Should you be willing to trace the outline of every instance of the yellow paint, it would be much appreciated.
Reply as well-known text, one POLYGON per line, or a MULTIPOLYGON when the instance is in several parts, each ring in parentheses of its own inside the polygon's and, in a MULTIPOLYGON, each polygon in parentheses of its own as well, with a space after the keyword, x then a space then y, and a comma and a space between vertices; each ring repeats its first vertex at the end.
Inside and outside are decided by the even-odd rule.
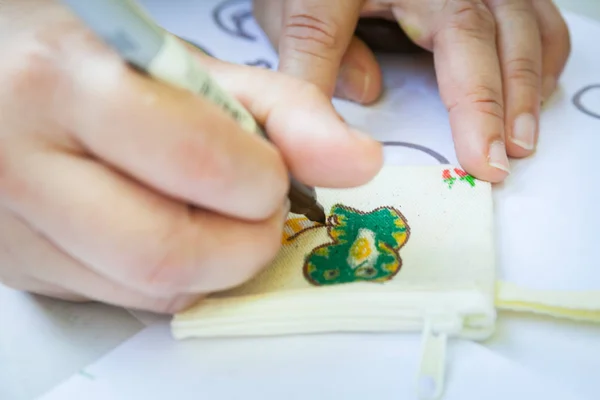
POLYGON ((380 242, 377 247, 381 252, 386 253, 390 255, 394 255, 394 251, 387 246, 386 245, 385 243, 381 242, 380 242))
POLYGON ((298 232, 303 229, 303 226, 302 222, 306 219, 302 218, 294 218, 287 221, 286 224, 294 233, 298 232))
POLYGON ((355 241, 350 249, 350 254, 353 258, 359 262, 369 257, 372 253, 371 243, 367 239, 363 237, 364 238, 359 238, 355 241))
POLYGON ((317 255, 327 257, 329 254, 329 249, 326 247, 322 247, 315 249, 314 252, 317 255))
POLYGON ((392 236, 396 241, 399 244, 397 245, 402 245, 407 239, 407 237, 406 232, 394 232, 393 231, 392 236))
POLYGON ((395 227, 400 228, 405 228, 406 226, 403 220, 399 218, 398 219, 396 215, 393 216, 397 218, 394 221, 394 223, 395 227))
POLYGON ((344 232, 342 229, 338 229, 334 228, 332 229, 330 229, 330 235, 334 240, 338 240, 339 238, 344 232))
POLYGON ((284 225, 283 233, 282 244, 286 244, 289 243, 289 239, 303 231, 316 225, 315 223, 311 221, 304 217, 298 217, 294 218, 288 219, 284 225))
POLYGON ((323 275, 325 279, 330 280, 336 279, 340 275, 340 271, 338 270, 331 269, 329 270, 324 271, 323 275))
POLYGON ((394 263, 390 263, 382 265, 382 268, 387 271, 392 272, 396 272, 398 269, 400 264, 397 262, 392 262, 394 263))

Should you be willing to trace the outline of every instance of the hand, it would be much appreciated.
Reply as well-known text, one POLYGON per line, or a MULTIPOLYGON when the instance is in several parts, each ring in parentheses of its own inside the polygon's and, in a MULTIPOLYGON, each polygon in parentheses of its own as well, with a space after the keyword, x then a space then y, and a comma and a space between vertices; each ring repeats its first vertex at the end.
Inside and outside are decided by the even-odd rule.
POLYGON ((317 84, 327 96, 335 95, 366 104, 375 101, 381 92, 381 73, 372 52, 353 34, 359 16, 384 16, 397 20, 407 35, 418 45, 433 52, 441 97, 448 110, 457 154, 460 162, 466 170, 480 179, 496 182, 503 180, 509 172, 509 157, 526 157, 534 151, 538 139, 540 103, 554 91, 570 51, 570 40, 567 26, 551 0, 390 0, 386 1, 344 0, 254 0, 254 11, 258 21, 279 51, 281 71, 317 84))
POLYGON ((376 174, 382 163, 381 145, 360 133, 349 131, 324 95, 312 85, 276 73, 255 68, 230 65, 198 55, 224 88, 237 96, 266 128, 275 146, 256 135, 242 131, 229 116, 206 100, 146 78, 131 69, 54 0, 4 1, 0 7, 0 46, 3 56, 0 65, 0 266, 0 281, 15 288, 69 300, 95 300, 127 307, 169 313, 183 309, 203 295, 241 284, 266 265, 279 250, 284 220, 287 213, 288 169, 304 183, 317 186, 344 187, 364 184, 376 174))

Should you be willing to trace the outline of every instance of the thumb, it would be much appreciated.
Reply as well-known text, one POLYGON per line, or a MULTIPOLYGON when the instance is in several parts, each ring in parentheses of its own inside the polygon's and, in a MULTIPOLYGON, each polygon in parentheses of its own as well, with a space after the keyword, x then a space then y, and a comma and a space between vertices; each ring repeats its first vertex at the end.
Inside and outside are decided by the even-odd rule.
MULTIPOLYGON (((283 72, 314 84, 322 90, 326 95, 331 97, 334 92, 342 60, 352 40, 355 28, 358 21, 364 0, 291 0, 284 2, 283 13, 283 19, 278 43, 280 59, 279 70, 283 72)), ((364 80, 368 78, 365 73, 362 77, 359 70, 353 70, 347 67, 347 74, 352 76, 353 85, 364 85, 364 80)), ((351 94, 357 91, 346 91, 351 94)), ((358 101, 362 99, 351 99, 358 101)))
POLYGON ((378 62, 370 48, 358 37, 354 36, 351 41, 344 56, 341 61, 341 65, 339 70, 335 92, 335 96, 356 102, 362 104, 370 104, 378 99, 382 91, 382 74, 378 62))

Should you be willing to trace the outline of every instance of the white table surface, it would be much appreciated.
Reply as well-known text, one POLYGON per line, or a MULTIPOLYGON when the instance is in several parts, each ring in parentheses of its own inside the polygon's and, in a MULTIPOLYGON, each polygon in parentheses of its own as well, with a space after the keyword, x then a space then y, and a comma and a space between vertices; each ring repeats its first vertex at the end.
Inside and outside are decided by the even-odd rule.
MULTIPOLYGON (((143 329, 144 325, 124 310, 97 304, 77 305, 16 292, 0 285, 0 399, 21 400, 36 398, 96 360, 143 329)), ((586 399, 592 399, 595 392, 600 397, 600 328, 589 324, 565 322, 557 322, 548 318, 502 313, 499 319, 497 333, 485 346, 554 381, 560 381, 563 386, 586 399)), ((600 21, 600 0, 561 0, 556 2, 566 9, 577 12, 600 21)), ((217 392, 212 396, 200 396, 204 398, 219 398, 217 392)), ((252 392, 247 392, 247 397, 253 398, 252 392)), ((482 398, 481 393, 473 398, 482 398)), ((234 379, 229 384, 236 384, 234 379)))

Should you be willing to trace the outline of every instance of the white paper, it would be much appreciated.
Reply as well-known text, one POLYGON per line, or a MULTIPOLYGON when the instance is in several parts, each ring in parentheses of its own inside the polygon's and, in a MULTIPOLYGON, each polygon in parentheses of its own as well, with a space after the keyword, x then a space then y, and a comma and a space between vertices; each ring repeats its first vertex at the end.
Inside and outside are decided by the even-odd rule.
POLYGON ((26 400, 42 394, 120 344, 141 330, 143 325, 129 316, 124 310, 99 304, 76 304, 30 295, 10 289, 0 285, 0 400, 26 400))
MULTIPOLYGON (((173 342, 166 326, 155 325, 146 329, 111 353, 41 398, 41 400, 59 400, 76 398, 124 400, 129 399, 217 399, 221 400, 246 398, 266 400, 321 399, 414 399, 419 350, 418 336, 384 335, 358 336, 354 335, 286 337, 263 340, 212 340, 173 342)), ((491 400, 528 400, 536 398, 548 400, 585 400, 556 383, 545 379, 513 362, 471 342, 457 341, 450 344, 447 383, 444 400, 486 399, 491 400)))

